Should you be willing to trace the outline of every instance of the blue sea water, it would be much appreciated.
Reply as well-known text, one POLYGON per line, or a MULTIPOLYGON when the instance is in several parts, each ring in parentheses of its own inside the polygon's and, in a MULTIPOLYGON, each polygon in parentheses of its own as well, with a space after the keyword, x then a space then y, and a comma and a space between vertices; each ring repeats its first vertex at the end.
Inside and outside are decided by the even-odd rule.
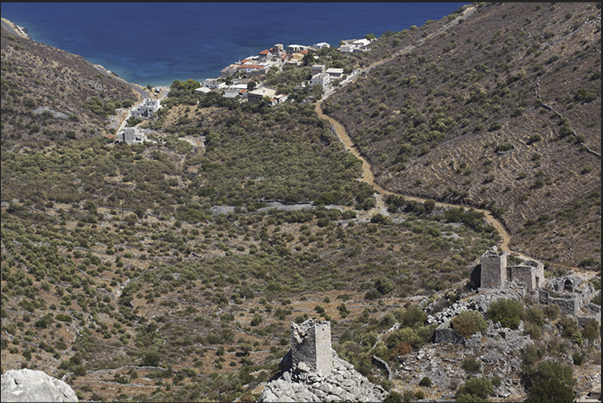
POLYGON ((342 2, 188 2, 74 3, 56 3, 2 2, 1 8, 2 17, 26 28, 32 39, 82 56, 91 63, 102 65, 128 81, 142 85, 169 85, 176 79, 185 80, 192 78, 196 80, 219 76, 221 69, 230 64, 257 53, 278 43, 308 45, 324 41, 336 47, 342 39, 363 38, 368 32, 378 36, 387 31, 400 31, 413 25, 420 26, 427 20, 437 20, 457 10, 466 3, 342 2))

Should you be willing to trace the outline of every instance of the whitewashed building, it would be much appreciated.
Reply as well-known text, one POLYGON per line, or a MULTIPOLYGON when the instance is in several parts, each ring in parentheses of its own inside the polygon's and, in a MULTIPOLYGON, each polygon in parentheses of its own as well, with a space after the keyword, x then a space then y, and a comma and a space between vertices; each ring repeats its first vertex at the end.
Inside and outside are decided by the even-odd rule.
POLYGON ((329 74, 325 73, 319 73, 321 74, 314 75, 310 81, 309 85, 310 87, 314 87, 316 85, 320 85, 324 88, 326 88, 330 83, 330 78, 329 74))
POLYGON ((247 96, 248 100, 248 102, 257 104, 261 102, 266 95, 272 99, 275 95, 277 90, 270 88, 266 87, 262 87, 252 91, 249 91, 247 96))
POLYGON ((160 101, 156 99, 147 98, 140 104, 134 107, 131 112, 131 116, 136 117, 150 117, 156 112, 160 109, 160 101))
POLYGON ((343 74, 344 70, 343 68, 330 68, 326 70, 326 72, 331 78, 332 79, 336 79, 340 78, 343 74))

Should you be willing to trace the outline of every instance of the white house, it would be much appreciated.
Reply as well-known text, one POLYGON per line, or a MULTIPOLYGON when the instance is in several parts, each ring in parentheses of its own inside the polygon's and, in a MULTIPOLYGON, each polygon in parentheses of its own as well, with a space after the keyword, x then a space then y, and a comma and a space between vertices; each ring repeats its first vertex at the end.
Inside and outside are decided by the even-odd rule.
POLYGON ((332 79, 336 79, 340 78, 343 74, 344 69, 342 68, 330 68, 326 70, 326 72, 332 79))
POLYGON ((212 91, 213 90, 207 87, 201 87, 196 89, 195 88, 195 92, 200 93, 207 93, 212 91))
POLYGON ((307 46, 301 45, 291 44, 293 45, 288 45, 287 50, 288 53, 297 53, 303 50, 307 49, 307 46))
POLYGON ((286 94, 278 94, 280 95, 275 95, 272 99, 271 97, 270 106, 274 106, 274 105, 286 102, 288 98, 288 95, 286 94))
POLYGON ((211 89, 219 89, 226 88, 226 84, 223 82, 219 81, 216 79, 211 79, 211 78, 203 81, 203 87, 205 87, 211 89))
POLYGON ((339 47, 339 51, 342 53, 353 53, 355 48, 355 46, 351 44, 344 44, 346 45, 342 45, 339 47))
POLYGON ((319 42, 321 43, 314 44, 313 47, 318 50, 318 49, 325 48, 325 47, 328 48, 330 47, 330 44, 325 42, 319 42))
POLYGON ((245 72, 245 73, 253 76, 256 75, 261 75, 266 73, 265 67, 257 64, 243 64, 239 66, 239 71, 245 72))
POLYGON ((263 98, 266 96, 270 97, 271 99, 275 96, 276 92, 276 90, 271 88, 266 87, 262 87, 252 91, 249 91, 247 97, 249 102, 254 103, 258 103, 262 102, 263 98))
POLYGON ((131 112, 131 116, 136 117, 149 117, 160 109, 160 101, 156 99, 146 98, 142 103, 134 107, 131 112))
POLYGON ((242 90, 238 89, 230 88, 228 89, 226 89, 223 95, 226 98, 234 98, 241 95, 240 92, 242 90))
POLYGON ((330 81, 330 76, 326 73, 319 73, 321 74, 314 75, 310 81, 309 86, 312 87, 316 85, 320 85, 324 88, 325 88, 329 85, 330 81))
POLYGON ((365 47, 369 45, 371 41, 365 38, 364 38, 362 39, 354 40, 352 43, 356 45, 358 47, 365 47))

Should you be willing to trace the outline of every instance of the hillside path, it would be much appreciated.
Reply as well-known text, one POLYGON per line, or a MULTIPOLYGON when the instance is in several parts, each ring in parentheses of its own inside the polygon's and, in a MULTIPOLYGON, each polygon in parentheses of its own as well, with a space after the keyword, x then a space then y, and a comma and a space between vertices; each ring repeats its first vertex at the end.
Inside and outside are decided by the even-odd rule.
MULTIPOLYGON (((362 179, 372 186, 378 194, 382 196, 389 195, 401 196, 408 200, 424 203, 427 199, 420 198, 390 191, 382 187, 376 183, 369 163, 360 153, 348 135, 343 125, 329 116, 324 114, 322 110, 322 101, 316 102, 316 110, 317 114, 320 118, 328 120, 331 125, 334 129, 337 135, 344 145, 345 149, 362 161, 363 174, 362 179)), ((505 252, 510 253, 509 244, 511 237, 502 223, 494 217, 490 211, 476 208, 472 209, 483 214, 488 222, 496 229, 501 236, 502 242, 499 247, 505 252)), ((436 206, 446 208, 456 208, 465 206, 436 202, 436 206)), ((525 259, 534 260, 533 258, 517 252, 512 253, 525 259)))

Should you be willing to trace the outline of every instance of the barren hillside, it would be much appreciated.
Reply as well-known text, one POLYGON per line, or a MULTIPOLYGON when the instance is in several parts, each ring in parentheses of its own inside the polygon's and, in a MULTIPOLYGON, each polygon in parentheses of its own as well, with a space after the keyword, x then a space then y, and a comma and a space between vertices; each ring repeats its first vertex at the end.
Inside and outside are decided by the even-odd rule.
POLYGON ((413 45, 411 50, 369 71, 359 81, 325 101, 324 110, 343 123, 352 139, 372 165, 377 182, 392 191, 490 209, 501 218, 513 236, 511 247, 552 263, 570 266, 587 266, 600 259, 600 143, 601 139, 600 56, 600 5, 593 3, 560 3, 552 4, 510 3, 480 4, 462 22, 444 32, 434 35, 449 19, 394 33, 388 32, 373 45, 372 60, 378 55, 387 56, 413 45))

